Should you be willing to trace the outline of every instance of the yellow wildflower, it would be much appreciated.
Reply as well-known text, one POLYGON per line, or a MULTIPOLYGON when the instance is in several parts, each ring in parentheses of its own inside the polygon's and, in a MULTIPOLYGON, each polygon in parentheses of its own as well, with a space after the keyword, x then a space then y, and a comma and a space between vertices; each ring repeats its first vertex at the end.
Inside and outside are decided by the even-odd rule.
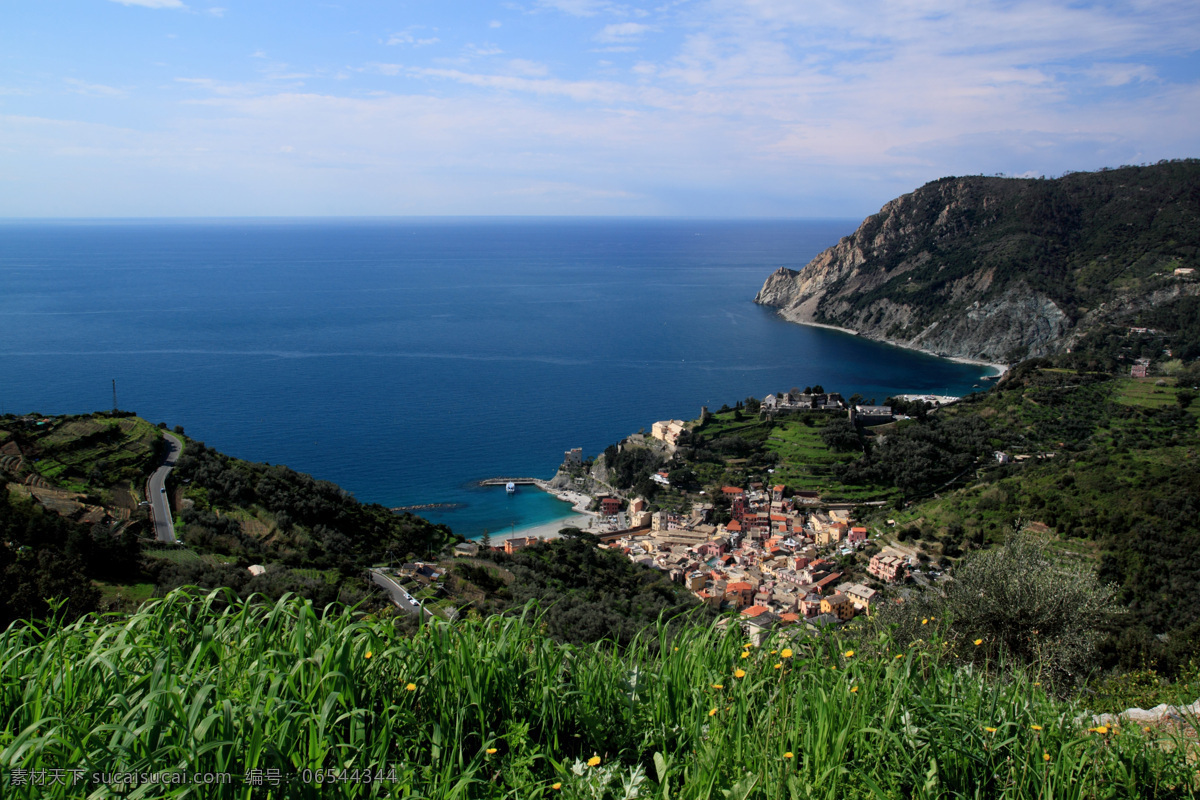
POLYGON ((715 716, 715 715, 718 711, 719 710, 715 707, 711 709, 710 710, 708 714, 710 717, 715 716))
POLYGON ((417 687, 415 683, 409 682, 411 683, 406 684, 405 689, 407 691, 412 692, 417 690, 417 687))
POLYGON ((789 648, 785 648, 780 652, 781 658, 787 659, 792 657, 793 651, 789 648))
POLYGON ((975 646, 980 646, 983 642, 983 640, 984 639, 980 638, 973 641, 975 646))
POLYGON ((930 619, 926 618, 924 619, 923 619, 921 624, 923 625, 927 625, 930 619))
POLYGON ((364 658, 369 659, 373 656, 373 652, 369 650, 365 653, 364 658))
POLYGON ((850 689, 851 693, 857 693, 859 689, 859 687, 855 686, 850 689))
POLYGON ((497 748, 487 748, 485 752, 489 755, 495 754, 497 752, 497 748))
POLYGON ((597 766, 601 763, 601 758, 597 755, 595 755, 588 760, 587 764, 592 767, 597 766))
POLYGON ((724 688, 723 684, 713 684, 712 687, 714 689, 720 690, 724 688))
POLYGON ((550 788, 556 791, 561 790, 562 784, 561 782, 557 782, 553 784, 552 784, 550 788))
POLYGON ((897 654, 895 657, 895 659, 901 659, 905 656, 902 654, 897 654))
POLYGON ((998 730, 994 727, 985 727, 985 731, 989 733, 994 733, 998 730))
POLYGON ((1096 733, 1107 734, 1109 730, 1108 726, 1102 725, 1094 729, 1096 733))
POLYGON ((855 651, 853 650, 849 650, 842 654, 846 658, 851 658, 855 655, 855 651))
POLYGON ((786 759, 793 759, 794 755, 791 751, 789 751, 784 753, 783 758, 786 759))
POLYGON ((744 659, 748 658, 750 654, 749 651, 743 651, 741 654, 740 659, 744 659))
POLYGON ((1043 760, 1047 762, 1051 760, 1051 758, 1048 752, 1044 752, 1043 755, 1043 760))
POLYGON ((779 662, 774 665, 774 669, 778 669, 777 670, 782 668, 782 662, 779 662))
POLYGON ((1031 725, 1031 729, 1035 731, 1042 731, 1043 727, 1039 725, 1035 724, 1031 725))
POLYGON ((737 678, 744 678, 746 674, 745 670, 739 669, 735 671, 734 676, 737 678))

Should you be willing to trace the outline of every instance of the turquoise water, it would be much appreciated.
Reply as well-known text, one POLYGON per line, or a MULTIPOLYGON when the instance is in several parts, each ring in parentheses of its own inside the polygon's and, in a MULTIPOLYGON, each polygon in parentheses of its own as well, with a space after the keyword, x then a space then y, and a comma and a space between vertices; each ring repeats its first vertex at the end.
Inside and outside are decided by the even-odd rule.
POLYGON ((11 222, 0 225, 0 412, 76 413, 111 407, 114 377, 120 407, 174 426, 233 456, 288 465, 338 483, 363 500, 385 504, 462 503, 458 510, 423 513, 467 535, 538 524, 570 513, 564 504, 529 487, 509 497, 502 488, 480 489, 475 481, 500 475, 549 477, 569 447, 584 447, 585 457, 661 418, 695 418, 700 409, 809 383, 880 400, 897 392, 964 393, 987 371, 828 331, 789 324, 751 302, 765 278, 780 265, 796 268, 855 228, 857 221, 816 221, 399 219, 338 221, 11 222))

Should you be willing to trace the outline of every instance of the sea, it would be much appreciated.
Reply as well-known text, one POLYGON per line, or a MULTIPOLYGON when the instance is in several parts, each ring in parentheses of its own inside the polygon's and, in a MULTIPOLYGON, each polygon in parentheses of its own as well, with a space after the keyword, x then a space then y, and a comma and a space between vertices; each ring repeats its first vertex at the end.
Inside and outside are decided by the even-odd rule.
POLYGON ((80 220, 0 221, 0 413, 65 414, 111 409, 115 404, 242 459, 282 464, 343 486, 360 500, 394 507, 449 503, 421 514, 469 537, 513 531, 565 517, 570 507, 535 488, 480 487, 479 481, 497 476, 551 478, 567 449, 582 447, 586 458, 661 419, 698 417, 700 410, 810 384, 879 401, 895 393, 965 394, 992 370, 939 359, 830 330, 791 324, 751 301, 767 276, 781 266, 797 268, 856 228, 858 220, 779 220, 515 218, 390 218, 386 219, 80 220))

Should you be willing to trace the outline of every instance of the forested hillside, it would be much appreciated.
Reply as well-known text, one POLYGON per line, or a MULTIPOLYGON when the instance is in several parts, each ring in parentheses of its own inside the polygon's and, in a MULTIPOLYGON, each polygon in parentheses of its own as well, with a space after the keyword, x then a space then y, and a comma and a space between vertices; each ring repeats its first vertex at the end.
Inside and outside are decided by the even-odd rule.
POLYGON ((888 203, 850 235, 798 271, 782 269, 768 279, 755 301, 778 308, 787 319, 843 326, 867 336, 945 354, 1006 361, 1064 352, 1081 337, 1174 300, 1197 295, 1196 275, 1176 271, 1200 268, 1200 161, 1194 159, 1063 176, 1057 179, 1023 179, 977 176, 942 178, 888 203))
POLYGON ((432 554, 458 539, 447 529, 410 514, 397 514, 381 506, 361 503, 335 485, 283 467, 239 461, 189 439, 168 484, 180 547, 156 543, 145 496, 145 481, 162 456, 161 429, 130 414, 97 414, 72 416, 11 415, 0 419, 0 479, 5 485, 0 504, 0 625, 17 618, 42 617, 49 611, 46 598, 65 598, 59 613, 70 618, 95 609, 127 609, 152 596, 182 585, 232 588, 244 596, 257 592, 271 599, 294 591, 323 605, 336 600, 355 602, 373 595, 362 576, 370 564, 432 554), (254 576, 247 567, 261 564, 266 571, 254 576))

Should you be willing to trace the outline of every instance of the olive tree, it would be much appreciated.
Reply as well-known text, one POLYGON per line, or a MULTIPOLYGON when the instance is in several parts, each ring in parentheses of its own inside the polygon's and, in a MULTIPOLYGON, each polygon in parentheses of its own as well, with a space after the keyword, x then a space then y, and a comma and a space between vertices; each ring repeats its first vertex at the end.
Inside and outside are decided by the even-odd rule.
POLYGON ((1036 538, 1027 533, 1014 533, 1002 548, 970 553, 956 570, 953 579, 939 589, 926 591, 880 613, 879 622, 894 626, 898 637, 905 640, 926 639, 936 634, 948 637, 950 650, 959 657, 970 661, 1000 663, 1012 658, 1031 667, 1043 678, 1060 683, 1076 682, 1089 671, 1105 623, 1121 610, 1115 602, 1115 586, 1102 584, 1092 570, 1064 564, 1050 555, 1036 538))

